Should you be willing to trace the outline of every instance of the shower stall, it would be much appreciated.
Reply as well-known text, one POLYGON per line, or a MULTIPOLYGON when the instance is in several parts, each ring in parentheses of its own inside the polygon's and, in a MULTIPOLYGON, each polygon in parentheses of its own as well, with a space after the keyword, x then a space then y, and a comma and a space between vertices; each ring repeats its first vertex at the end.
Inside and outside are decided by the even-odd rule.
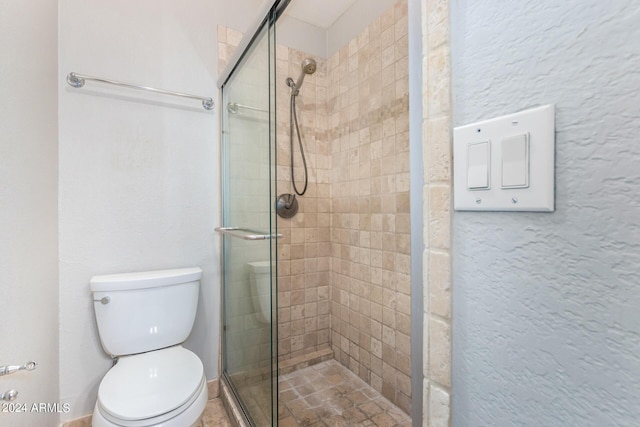
POLYGON ((409 111, 407 0, 381 1, 387 7, 375 16, 357 18, 360 32, 323 56, 290 45, 287 37, 278 37, 278 30, 290 1, 276 1, 261 13, 254 32, 233 43, 238 37, 224 37, 219 52, 232 52, 219 82, 222 92, 221 109, 223 225, 218 230, 223 239, 222 354, 222 382, 239 414, 248 425, 407 425, 422 423, 415 411, 423 399, 411 380, 411 372, 421 373, 420 338, 412 337, 411 225, 409 207, 409 111))

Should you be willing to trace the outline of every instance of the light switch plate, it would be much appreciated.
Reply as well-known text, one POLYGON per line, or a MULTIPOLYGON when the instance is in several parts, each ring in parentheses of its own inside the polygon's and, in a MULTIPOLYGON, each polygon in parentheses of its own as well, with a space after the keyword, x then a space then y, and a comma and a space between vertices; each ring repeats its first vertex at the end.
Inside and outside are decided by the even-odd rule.
POLYGON ((454 128, 454 210, 489 211, 536 211, 547 212, 554 211, 554 182, 555 144, 554 105, 546 105, 493 119, 454 128), (488 175, 489 188, 469 188, 469 169, 469 146, 489 142, 489 149, 488 175), (503 178, 513 185, 503 186, 503 178), (521 159, 523 148, 525 158, 521 159), (511 148, 503 151, 503 147, 511 148), (514 142, 516 146, 509 145, 514 142))

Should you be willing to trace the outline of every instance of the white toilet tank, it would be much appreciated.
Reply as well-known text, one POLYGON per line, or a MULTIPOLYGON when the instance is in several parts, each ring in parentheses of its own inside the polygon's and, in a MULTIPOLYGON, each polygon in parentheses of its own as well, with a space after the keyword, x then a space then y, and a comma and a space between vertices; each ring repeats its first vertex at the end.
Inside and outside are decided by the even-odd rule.
POLYGON ((199 291, 199 285, 202 273, 201 268, 185 268, 178 269, 97 276, 93 277, 90 282, 99 334, 103 347, 108 354, 115 356, 134 354, 155 350, 179 344, 185 341, 192 329, 196 314, 199 291))
POLYGON ((269 261, 257 261, 248 263, 250 283, 252 298, 257 320, 262 323, 271 323, 271 265, 269 261))

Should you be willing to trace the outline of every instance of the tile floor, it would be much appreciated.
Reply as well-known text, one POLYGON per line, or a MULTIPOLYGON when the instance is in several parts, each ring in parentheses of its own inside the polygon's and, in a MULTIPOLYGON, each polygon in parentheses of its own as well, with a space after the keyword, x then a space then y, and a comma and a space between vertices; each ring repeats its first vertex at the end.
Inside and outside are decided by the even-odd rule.
POLYGON ((202 417, 201 423, 202 427, 231 427, 232 425, 228 417, 222 402, 220 398, 209 400, 202 417))
POLYGON ((382 396, 370 386, 338 362, 333 359, 281 376, 279 381, 280 399, 279 427, 308 426, 316 427, 323 426, 335 427, 342 426, 376 426, 380 427, 411 426, 411 420, 409 416, 382 396))

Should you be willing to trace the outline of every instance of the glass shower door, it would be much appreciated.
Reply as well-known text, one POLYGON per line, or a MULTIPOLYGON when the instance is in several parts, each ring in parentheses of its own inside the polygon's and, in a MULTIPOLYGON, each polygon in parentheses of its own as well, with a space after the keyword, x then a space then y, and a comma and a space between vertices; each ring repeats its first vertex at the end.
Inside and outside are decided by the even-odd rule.
POLYGON ((277 275, 276 253, 277 233, 273 201, 276 193, 275 168, 275 26, 267 21, 222 89, 222 147, 223 227, 217 230, 223 234, 223 375, 248 419, 255 426, 277 425, 277 323, 276 315, 277 275))

